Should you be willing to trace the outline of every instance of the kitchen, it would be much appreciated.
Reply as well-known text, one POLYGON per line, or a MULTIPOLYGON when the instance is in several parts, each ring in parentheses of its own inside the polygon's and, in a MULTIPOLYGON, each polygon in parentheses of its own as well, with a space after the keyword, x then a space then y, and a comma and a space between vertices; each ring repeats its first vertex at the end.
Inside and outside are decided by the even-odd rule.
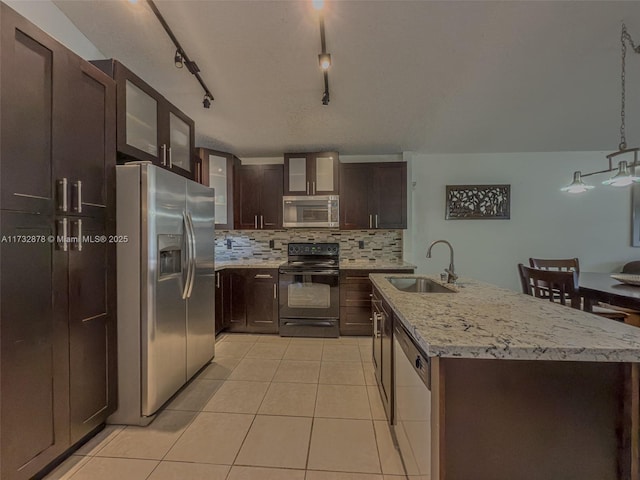
MULTIPOLYGON (((579 257, 584 271, 618 272, 624 264, 637 258, 637 252, 630 244, 630 192, 600 186, 580 197, 559 192, 574 170, 593 171, 605 168, 605 155, 615 147, 619 104, 619 20, 625 20, 632 37, 639 27, 631 23, 639 11, 632 3, 522 4, 412 2, 398 5, 381 1, 372 6, 327 3, 326 41, 334 63, 329 72, 332 97, 328 105, 321 104, 322 76, 317 63, 320 42, 316 12, 305 2, 212 3, 192 10, 179 2, 159 2, 159 8, 190 55, 199 62, 203 77, 215 95, 209 109, 202 108, 202 90, 187 70, 174 67, 174 47, 144 2, 93 2, 91 6, 62 2, 6 2, 86 60, 117 58, 195 122, 195 146, 232 156, 229 161, 265 170, 265 165, 277 165, 281 172, 290 165, 283 152, 336 152, 341 214, 358 200, 342 189, 348 171, 363 163, 401 164, 405 167, 406 217, 392 228, 375 229, 377 211, 366 212, 362 230, 306 230, 259 228, 270 221, 265 214, 248 212, 248 227, 216 228, 216 267, 250 258, 266 260, 251 277, 261 293, 283 290, 274 280, 291 243, 331 243, 339 245, 341 265, 357 271, 392 263, 396 267, 416 267, 417 273, 438 275, 450 262, 447 249, 434 248, 432 260, 425 257, 427 246, 436 239, 449 239, 455 247, 457 274, 519 291, 516 265, 529 257, 558 258, 579 257), (445 220, 445 185, 511 184, 511 219, 502 221, 470 222, 445 220), (363 63, 358 74, 340 67, 339 57, 363 63), (218 36, 201 42, 195 32, 205 32, 209 21, 218 36), (273 50, 255 50, 255 45, 273 36, 273 50), (238 35, 236 28, 248 28, 252 33, 238 35), (349 40, 350 25, 359 25, 349 40)), ((234 335, 221 337, 215 356, 244 359, 250 349, 272 353, 262 364, 282 362, 289 348, 304 358, 305 342, 294 338, 245 335, 237 342, 234 335), (221 347, 223 343, 248 343, 252 347, 221 347), (281 347, 260 347, 271 338, 281 347)), ((355 327, 355 337, 326 338, 306 343, 317 361, 323 363, 324 350, 353 359, 358 352, 363 367, 371 358, 361 327, 355 327)), ((261 315, 270 307, 272 320, 277 320, 278 303, 231 302, 232 309, 243 303, 245 324, 230 329, 246 333, 251 309, 261 315)), ((630 143, 637 137, 635 91, 629 81, 627 111, 630 143)), ((91 211, 69 215, 69 229, 96 228, 91 211)), ((627 74, 630 80, 640 74, 636 55, 628 51, 627 74)), ((370 477, 402 471, 380 467, 377 471, 344 469, 370 477)), ((78 479, 93 455, 76 455, 78 479)), ((101 203, 90 198, 90 184, 83 182, 86 203, 101 203)), ((330 367, 318 364, 318 378, 327 378, 330 367)), ((362 294, 361 280, 353 280, 351 291, 362 294)), ((79 186, 69 184, 70 198, 77 198, 79 186)), ((267 188, 262 207, 276 195, 267 188)), ((124 432, 105 429, 114 439, 124 432)), ((306 478, 322 478, 320 473, 310 473, 306 478)), ((209 383, 198 378, 191 385, 209 383)), ((332 471, 325 464, 316 471, 332 471)))

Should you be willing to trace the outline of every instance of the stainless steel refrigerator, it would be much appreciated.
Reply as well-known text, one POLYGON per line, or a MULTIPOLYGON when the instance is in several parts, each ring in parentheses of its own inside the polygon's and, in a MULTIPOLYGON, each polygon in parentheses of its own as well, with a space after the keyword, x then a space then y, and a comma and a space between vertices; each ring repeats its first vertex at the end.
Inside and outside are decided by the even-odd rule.
POLYGON ((117 225, 118 363, 119 409, 108 419, 109 423, 140 425, 148 424, 160 407, 214 356, 214 190, 146 162, 117 165, 117 225))

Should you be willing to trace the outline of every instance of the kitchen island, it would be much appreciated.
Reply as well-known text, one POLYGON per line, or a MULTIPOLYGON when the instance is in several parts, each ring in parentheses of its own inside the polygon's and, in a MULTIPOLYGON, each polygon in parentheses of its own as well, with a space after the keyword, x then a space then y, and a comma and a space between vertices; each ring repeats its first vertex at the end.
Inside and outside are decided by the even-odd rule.
POLYGON ((405 458, 408 473, 434 479, 638 479, 638 363, 640 359, 640 329, 470 279, 464 279, 448 293, 409 293, 398 290, 388 280, 391 275, 375 274, 370 277, 375 291, 393 313, 393 321, 407 333, 427 359, 430 385, 430 438, 431 442, 430 472, 414 471, 405 458))

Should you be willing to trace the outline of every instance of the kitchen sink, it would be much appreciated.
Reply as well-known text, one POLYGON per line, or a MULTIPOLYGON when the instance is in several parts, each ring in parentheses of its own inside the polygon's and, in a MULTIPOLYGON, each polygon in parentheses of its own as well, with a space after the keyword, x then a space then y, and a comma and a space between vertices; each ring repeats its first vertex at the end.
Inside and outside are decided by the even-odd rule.
POLYGON ((404 292, 425 293, 455 293, 455 291, 427 278, 415 277, 387 277, 387 280, 397 289, 404 292))

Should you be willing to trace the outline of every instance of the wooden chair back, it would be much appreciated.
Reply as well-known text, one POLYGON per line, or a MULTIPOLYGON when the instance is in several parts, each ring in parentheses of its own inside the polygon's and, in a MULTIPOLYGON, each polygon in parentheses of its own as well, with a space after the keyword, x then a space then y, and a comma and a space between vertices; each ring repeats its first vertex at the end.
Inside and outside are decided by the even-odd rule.
POLYGON ((640 261, 634 261, 626 263, 623 267, 622 272, 622 273, 633 274, 640 274, 640 261))
POLYGON ((567 271, 547 270, 531 268, 520 264, 518 265, 523 293, 565 305, 569 304, 572 308, 581 309, 581 300, 578 290, 578 274, 577 270, 567 271))
POLYGON ((546 270, 567 271, 573 271, 580 272, 579 262, 579 258, 563 259, 543 259, 529 258, 530 267, 538 269, 546 270))

